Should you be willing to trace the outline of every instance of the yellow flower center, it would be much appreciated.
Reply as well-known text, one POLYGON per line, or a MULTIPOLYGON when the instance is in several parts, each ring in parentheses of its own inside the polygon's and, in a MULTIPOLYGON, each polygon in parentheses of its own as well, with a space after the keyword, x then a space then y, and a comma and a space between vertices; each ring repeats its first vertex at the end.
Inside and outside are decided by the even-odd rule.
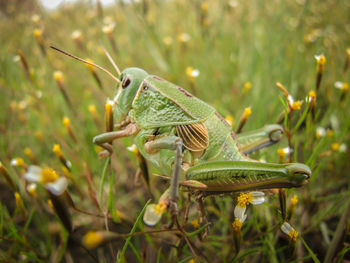
POLYGON ((277 152, 280 157, 284 157, 286 153, 285 152, 283 148, 279 148, 277 151, 277 152))
POLYGON ((243 208, 245 207, 252 202, 253 198, 252 194, 251 193, 245 194, 247 193, 243 193, 239 195, 237 199, 237 205, 243 208))
POLYGON ((289 235, 289 236, 294 243, 296 241, 298 236, 298 232, 295 230, 291 230, 288 235, 289 235))
POLYGON ((137 154, 138 156, 139 152, 139 151, 136 145, 134 144, 129 147, 127 149, 135 154, 137 154))
POLYGON ((186 75, 190 78, 192 78, 192 74, 194 70, 194 68, 192 67, 187 67, 186 70, 186 75))
POLYGON ((292 103, 291 107, 293 111, 298 110, 300 110, 302 103, 302 101, 296 101, 292 103))
POLYGON ((234 230, 234 232, 240 232, 243 224, 237 217, 232 224, 232 226, 234 230))
POLYGON ((83 237, 83 244, 88 248, 94 248, 98 246, 103 242, 104 238, 102 234, 98 232, 90 231, 83 237))
POLYGON ((334 152, 335 150, 335 152, 339 151, 340 147, 340 144, 338 143, 332 143, 331 147, 334 152))
POLYGON ((316 92, 312 90, 312 91, 309 92, 309 97, 313 99, 316 98, 316 92))
POLYGON ((18 166, 23 167, 24 165, 24 160, 21 158, 16 158, 15 160, 18 166))
POLYGON ((159 214, 163 214, 166 210, 166 206, 167 207, 164 201, 160 201, 155 207, 155 211, 159 216, 159 214))
POLYGON ((349 89, 349 84, 347 83, 343 83, 341 88, 342 92, 347 92, 349 89))
POLYGON ((43 168, 41 174, 42 176, 40 181, 44 184, 54 182, 60 177, 58 175, 53 169, 49 168, 43 168))
POLYGON ((323 66, 326 62, 326 59, 324 55, 321 55, 317 57, 317 62, 318 64, 323 66))

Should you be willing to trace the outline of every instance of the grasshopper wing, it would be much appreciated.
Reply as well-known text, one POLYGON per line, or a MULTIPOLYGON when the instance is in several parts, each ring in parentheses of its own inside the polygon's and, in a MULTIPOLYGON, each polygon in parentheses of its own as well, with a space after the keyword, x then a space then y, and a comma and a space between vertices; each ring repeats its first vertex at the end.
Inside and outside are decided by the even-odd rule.
POLYGON ((196 123, 200 123, 206 120, 216 112, 216 109, 195 97, 184 89, 173 84, 156 76, 149 76, 144 79, 141 85, 132 104, 134 111, 134 117, 138 125, 142 128, 152 128, 173 125, 186 125, 196 123))

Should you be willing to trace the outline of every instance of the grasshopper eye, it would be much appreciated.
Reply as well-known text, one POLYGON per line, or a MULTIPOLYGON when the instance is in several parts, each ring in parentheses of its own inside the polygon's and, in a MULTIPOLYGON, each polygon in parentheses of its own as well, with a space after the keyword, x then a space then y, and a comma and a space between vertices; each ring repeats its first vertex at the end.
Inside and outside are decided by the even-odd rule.
POLYGON ((123 89, 127 88, 130 84, 131 83, 131 79, 127 76, 125 76, 122 81, 122 87, 123 89))

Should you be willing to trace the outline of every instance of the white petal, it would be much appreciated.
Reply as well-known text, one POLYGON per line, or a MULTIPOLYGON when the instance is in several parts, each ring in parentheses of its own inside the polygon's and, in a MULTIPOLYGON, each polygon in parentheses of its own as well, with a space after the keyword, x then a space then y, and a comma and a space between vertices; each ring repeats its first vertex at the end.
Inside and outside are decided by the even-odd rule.
POLYGON ((281 227, 281 231, 288 235, 288 234, 293 230, 295 229, 289 224, 290 223, 284 222, 281 227))
POLYGON ((316 132, 316 134, 320 137, 321 137, 325 136, 326 132, 325 128, 321 127, 317 127, 316 132))
POLYGON ((243 222, 244 221, 246 217, 245 213, 246 209, 246 207, 241 207, 237 205, 234 210, 234 214, 236 218, 240 219, 243 222))
POLYGON ((67 159, 66 164, 70 169, 72 166, 72 165, 70 161, 68 160, 67 159))
POLYGON ((343 152, 343 153, 347 151, 347 145, 345 144, 341 144, 339 150, 339 152, 343 152))
POLYGON ((251 193, 253 197, 251 204, 252 203, 254 205, 258 205, 264 203, 265 199, 265 194, 263 192, 253 191, 255 192, 251 192, 251 193))
POLYGON ((27 181, 32 182, 39 182, 41 180, 42 174, 41 175, 42 170, 39 166, 31 165, 30 167, 29 165, 27 172, 24 176, 27 181))
POLYGON ((37 186, 35 183, 30 183, 32 184, 28 184, 26 188, 28 192, 35 191, 37 186))
POLYGON ((338 81, 334 83, 334 87, 340 89, 342 89, 343 85, 343 83, 339 81, 338 81))
POLYGON ((134 144, 130 145, 132 146, 127 147, 127 150, 131 152, 133 152, 137 151, 137 146, 134 144))
POLYGON ((68 184, 68 180, 64 177, 59 177, 59 179, 54 182, 50 183, 48 183, 44 186, 54 195, 60 196, 66 189, 68 184))
POLYGON ((143 220, 145 224, 149 226, 153 226, 157 224, 161 218, 162 214, 161 213, 157 213, 155 208, 157 204, 151 204, 147 206, 145 213, 143 217, 143 220))
POLYGON ((193 78, 194 77, 198 77, 200 75, 200 71, 198 69, 194 69, 191 74, 193 78))
POLYGON ((288 154, 292 153, 292 149, 290 147, 287 147, 283 148, 283 150, 285 154, 288 154))

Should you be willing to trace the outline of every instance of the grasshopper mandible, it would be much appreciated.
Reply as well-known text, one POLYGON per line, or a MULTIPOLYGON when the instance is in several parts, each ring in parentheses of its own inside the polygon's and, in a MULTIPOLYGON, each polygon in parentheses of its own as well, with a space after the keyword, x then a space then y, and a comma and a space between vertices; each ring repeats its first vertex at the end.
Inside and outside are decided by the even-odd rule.
POLYGON ((179 185, 182 184, 205 193, 205 194, 239 192, 280 188, 300 187, 308 182, 311 172, 309 167, 300 163, 281 164, 263 163, 250 159, 246 154, 276 142, 282 137, 282 128, 278 125, 271 125, 256 131, 236 136, 231 127, 212 106, 195 97, 184 89, 157 76, 150 75, 141 68, 127 68, 119 74, 117 79, 118 83, 115 96, 112 100, 113 116, 118 131, 105 132, 94 137, 92 142, 112 152, 110 142, 120 138, 134 136, 134 142, 142 156, 156 167, 162 174, 170 177, 170 185, 167 195, 168 200, 167 205, 171 215, 171 223, 177 218, 177 202, 179 195, 179 185))

